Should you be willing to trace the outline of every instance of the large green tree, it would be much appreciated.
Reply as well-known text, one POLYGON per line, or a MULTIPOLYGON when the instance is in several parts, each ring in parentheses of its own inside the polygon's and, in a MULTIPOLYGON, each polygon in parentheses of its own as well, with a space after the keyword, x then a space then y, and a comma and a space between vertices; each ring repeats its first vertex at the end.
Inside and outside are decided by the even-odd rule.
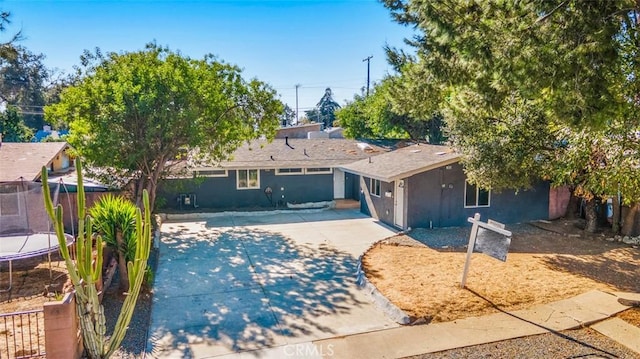
POLYGON ((354 100, 336 112, 336 116, 340 126, 344 128, 346 136, 352 138, 410 138, 414 140, 426 141, 433 144, 438 144, 444 141, 442 130, 442 116, 436 111, 429 112, 423 111, 424 105, 419 110, 414 107, 409 108, 404 106, 404 102, 400 99, 405 93, 395 88, 404 84, 399 77, 387 77, 380 83, 375 85, 369 96, 355 95, 354 100))
POLYGON ((14 46, 15 52, 15 56, 8 59, 0 58, 0 100, 6 104, 17 107, 23 115, 26 124, 33 129, 41 129, 44 123, 43 107, 45 106, 50 76, 50 72, 45 66, 43 62, 45 56, 42 54, 34 54, 24 47, 20 46, 14 46))
POLYGON ((538 101, 549 115, 564 123, 589 125, 603 123, 618 105, 612 85, 617 80, 611 75, 617 66, 613 66, 619 58, 618 43, 623 18, 632 17, 636 4, 633 0, 621 1, 598 0, 554 1, 533 0, 513 2, 509 1, 406 1, 388 0, 384 3, 391 9, 395 18, 402 23, 416 27, 420 34, 408 42, 416 47, 419 64, 426 69, 420 81, 432 81, 450 91, 466 88, 481 96, 488 106, 501 107, 515 89, 521 97, 538 101))
POLYGON ((4 113, 0 113, 0 132, 3 142, 30 142, 33 136, 33 131, 29 127, 25 125, 23 118, 20 115, 15 107, 9 106, 4 113))
POLYGON ((310 121, 323 123, 325 127, 332 127, 335 120, 335 112, 340 109, 340 105, 332 99, 332 91, 330 88, 326 88, 324 94, 320 100, 316 105, 316 107, 312 109, 305 112, 306 116, 310 121))
POLYGON ((441 2, 386 0, 385 4, 399 22, 416 27, 418 34, 407 42, 416 49, 416 56, 407 58, 400 52, 393 52, 389 58, 400 67, 405 80, 397 95, 409 107, 419 108, 421 99, 411 94, 431 93, 429 103, 441 109, 452 144, 463 153, 466 171, 472 181, 493 189, 527 187, 541 175, 554 180, 556 185, 567 184, 576 189, 576 193, 589 201, 609 195, 619 188, 628 202, 637 200, 636 190, 624 184, 633 182, 618 165, 632 170, 609 150, 604 158, 601 151, 605 147, 623 149, 627 159, 639 157, 630 139, 639 126, 630 124, 637 123, 638 5, 635 1, 584 0, 568 1, 470 1, 454 0, 441 2), (619 129, 615 135, 609 128, 619 129))
POLYGON ((282 113, 282 105, 272 88, 256 79, 243 80, 240 68, 222 62, 211 56, 200 59, 191 59, 156 44, 148 44, 144 50, 130 53, 85 53, 82 59, 82 76, 76 83, 62 90, 59 103, 45 107, 46 118, 52 122, 67 121, 70 125, 69 141, 92 166, 99 167, 106 173, 134 180, 136 199, 140 199, 144 189, 148 190, 153 205, 158 184, 171 169, 182 160, 194 160, 205 156, 207 160, 221 160, 245 141, 263 135, 272 138, 278 125, 278 115, 282 113))

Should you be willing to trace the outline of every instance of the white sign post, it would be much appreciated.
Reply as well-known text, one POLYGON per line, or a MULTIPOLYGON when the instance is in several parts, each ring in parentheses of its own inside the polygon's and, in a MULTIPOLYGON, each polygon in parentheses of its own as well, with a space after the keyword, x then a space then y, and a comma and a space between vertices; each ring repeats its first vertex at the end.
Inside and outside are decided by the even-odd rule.
POLYGON ((468 218, 468 222, 472 222, 472 227, 470 235, 466 259, 461 282, 461 288, 465 287, 472 254, 475 248, 479 230, 482 228, 499 234, 505 237, 498 240, 491 240, 487 239, 483 241, 482 248, 477 248, 482 252, 499 260, 506 261, 506 255, 509 246, 512 233, 504 229, 505 228, 504 224, 491 220, 486 223, 480 222, 480 214, 476 213, 473 218, 468 218))

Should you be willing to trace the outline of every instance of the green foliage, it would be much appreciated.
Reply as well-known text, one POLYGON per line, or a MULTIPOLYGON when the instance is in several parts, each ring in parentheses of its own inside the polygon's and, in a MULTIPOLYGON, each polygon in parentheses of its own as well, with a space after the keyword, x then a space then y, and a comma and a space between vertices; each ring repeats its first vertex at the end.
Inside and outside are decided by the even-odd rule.
POLYGON ((389 76, 379 84, 375 85, 370 96, 356 95, 353 102, 348 103, 345 107, 337 111, 336 116, 339 123, 345 130, 345 136, 352 138, 410 138, 416 140, 426 140, 430 143, 437 144, 443 142, 444 138, 441 127, 441 117, 437 112, 425 113, 420 113, 413 111, 407 111, 403 108, 394 104, 392 88, 397 85, 398 79, 389 76))
POLYGON ((143 284, 144 284, 146 288, 150 290, 153 286, 153 284, 155 279, 155 275, 153 271, 150 267, 147 267, 145 271, 144 280, 143 284))
POLYGON ((340 125, 344 130, 345 136, 349 138, 408 138, 409 134, 399 126, 395 125, 392 117, 399 116, 392 112, 390 103, 386 98, 383 90, 378 86, 374 86, 373 90, 369 96, 354 95, 354 100, 336 112, 336 118, 340 125))
POLYGON ((338 103, 333 100, 332 96, 332 92, 330 88, 327 88, 324 95, 317 104, 315 108, 307 111, 305 111, 306 116, 310 121, 314 122, 323 123, 325 127, 333 127, 336 118, 335 113, 340 107, 338 103))
POLYGON ((385 4, 399 23, 417 27, 418 35, 407 42, 416 49, 415 57, 389 48, 389 61, 401 72, 390 88, 393 109, 403 114, 442 112, 451 144, 462 153, 466 172, 472 182, 494 189, 527 187, 539 177, 552 179, 556 185, 567 184, 578 189, 578 194, 588 198, 615 193, 619 186, 625 198, 638 198, 632 173, 639 157, 637 149, 638 80, 638 3, 630 0, 620 1, 596 0, 552 2, 534 0, 513 2, 505 1, 404 1, 384 0, 385 4))
MULTIPOLYGON (((21 33, 20 31, 12 35, 10 39, 6 41, 0 42, 0 59, 13 59, 17 56, 17 52, 14 45, 18 41, 22 39, 21 33)), ((11 23, 10 19, 11 15, 10 12, 0 9, 0 33, 5 32, 10 24, 11 23)))
POLYGON ((309 110, 305 111, 304 123, 309 123, 313 122, 318 123, 323 122, 322 119, 321 115, 318 109, 314 108, 309 110))
POLYGON ((603 123, 619 104, 611 85, 616 80, 609 75, 615 71, 619 58, 617 38, 621 30, 621 18, 634 17, 635 1, 590 0, 586 1, 565 1, 558 5, 551 2, 534 0, 514 2, 506 1, 463 1, 435 2, 415 1, 401 2, 388 0, 384 3, 401 23, 414 26, 423 34, 411 42, 418 51, 416 64, 425 69, 425 75, 417 80, 421 83, 432 81, 443 89, 454 87, 465 87, 481 96, 488 107, 500 106, 516 89, 520 97, 537 101, 553 120, 561 123, 595 125, 603 123))
POLYGON ((482 106, 483 102, 479 96, 472 93, 461 93, 453 96, 446 114, 450 144, 465 155, 462 160, 469 181, 482 187, 497 190, 508 188, 518 189, 530 187, 548 171, 549 158, 556 150, 555 136, 542 111, 533 104, 516 96, 506 99, 507 103, 498 110, 493 110, 489 107, 482 106))
MULTIPOLYGON (((103 242, 101 236, 93 236, 93 222, 91 216, 85 216, 85 209, 86 203, 83 182, 81 161, 77 157, 76 164, 78 183, 77 201, 78 215, 78 236, 76 240, 76 259, 72 260, 66 243, 63 225, 63 212, 61 204, 54 208, 48 186, 43 186, 43 195, 47 212, 53 223, 60 247, 61 254, 64 259, 71 280, 74 286, 77 309, 84 346, 89 357, 95 359, 109 358, 117 350, 125 336, 145 275, 147 262, 151 244, 151 217, 148 194, 145 190, 143 195, 144 209, 144 217, 139 209, 136 210, 135 229, 137 246, 133 260, 127 263, 129 280, 132 285, 125 299, 115 325, 114 331, 108 339, 106 335, 106 322, 104 314, 104 309, 100 302, 97 284, 101 279, 103 250, 103 242), (94 257, 94 247, 97 252, 94 257)), ((43 166, 41 175, 43 183, 47 183, 47 169, 43 166)))
POLYGON ((155 44, 150 44, 142 51, 120 54, 84 53, 82 74, 76 82, 62 91, 59 103, 45 108, 46 119, 51 122, 68 121, 71 131, 68 141, 94 166, 113 169, 119 177, 136 179, 135 195, 139 201, 143 189, 148 189, 153 207, 157 185, 187 152, 190 159, 195 159, 197 149, 198 159, 213 161, 223 159, 245 141, 264 135, 272 139, 279 124, 278 115, 282 113, 282 105, 272 88, 257 80, 244 80, 238 67, 221 62, 209 55, 201 60, 190 59, 155 44))
POLYGON ((0 56, 0 100, 12 106, 19 108, 23 114, 22 116, 26 125, 34 129, 42 129, 44 123, 41 108, 45 105, 46 101, 47 84, 50 78, 50 71, 44 66, 44 54, 34 54, 27 49, 21 46, 14 46, 15 55, 8 59, 4 59, 0 56))
POLYGON ((89 211, 93 219, 95 230, 100 234, 107 245, 116 251, 123 254, 127 262, 132 261, 135 255, 136 245, 135 225, 136 213, 137 208, 134 203, 120 196, 116 196, 108 194, 101 197, 93 206, 89 211), (119 248, 118 242, 116 238, 118 232, 122 234, 124 248, 119 248))
POLYGON ((0 113, 0 134, 2 134, 2 141, 7 142, 29 142, 33 137, 33 130, 26 126, 22 118, 17 111, 15 107, 8 107, 4 113, 0 113))
POLYGON ((284 105, 283 111, 280 115, 279 117, 280 121, 280 125, 283 127, 291 126, 295 124, 296 124, 296 112, 287 105, 284 105))

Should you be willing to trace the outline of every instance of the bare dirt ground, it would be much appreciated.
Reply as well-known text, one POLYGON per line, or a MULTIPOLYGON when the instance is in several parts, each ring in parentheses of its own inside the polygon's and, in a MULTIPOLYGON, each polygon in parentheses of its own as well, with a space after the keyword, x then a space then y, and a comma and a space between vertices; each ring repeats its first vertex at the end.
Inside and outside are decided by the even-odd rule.
MULTIPOLYGON (((12 290, 8 292, 0 293, 0 313, 4 313, 31 310, 42 308, 43 304, 48 301, 53 301, 60 298, 62 291, 62 287, 67 278, 67 272, 63 261, 61 261, 58 254, 52 255, 51 267, 49 269, 49 262, 46 256, 32 258, 13 262, 13 281, 12 290)), ((0 290, 4 289, 8 286, 9 278, 7 261, 0 263, 0 290)))
MULTIPOLYGON (((506 262, 499 261, 480 253, 473 253, 466 289, 461 289, 460 284, 466 253, 466 248, 454 248, 436 249, 425 246, 405 246, 397 243, 414 242, 409 236, 398 236, 376 245, 363 256, 363 265, 368 278, 388 299, 415 319, 422 318, 427 322, 440 322, 497 312, 496 306, 503 310, 516 310, 571 297, 591 290, 640 292, 640 250, 623 244, 605 241, 606 234, 588 235, 568 222, 556 221, 548 224, 539 224, 547 230, 526 230, 521 233, 514 233, 506 262)), ((629 321, 640 326, 640 310, 629 310, 622 314, 629 321)))

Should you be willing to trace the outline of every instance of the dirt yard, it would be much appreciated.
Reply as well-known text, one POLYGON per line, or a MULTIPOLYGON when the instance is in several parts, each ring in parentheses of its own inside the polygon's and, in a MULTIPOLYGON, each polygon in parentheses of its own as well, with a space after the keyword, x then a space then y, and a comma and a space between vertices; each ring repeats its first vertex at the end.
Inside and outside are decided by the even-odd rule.
MULTIPOLYGON (((51 272, 49 270, 49 262, 46 256, 17 261, 13 265, 13 289, 9 292, 0 293, 0 314, 11 313, 42 309, 45 302, 58 300, 62 298, 63 286, 67 280, 67 272, 64 262, 57 253, 52 255, 51 272)), ((146 344, 146 332, 149 324, 152 295, 148 290, 143 290, 140 295, 128 330, 119 350, 114 354, 113 358, 141 358, 146 344)), ((12 336, 21 339, 16 341, 21 344, 22 332, 28 330, 28 322, 24 323, 0 320, 0 339, 4 340, 2 336, 9 333, 9 348, 3 348, 0 343, 0 357, 4 359, 5 350, 16 356, 31 354, 35 354, 37 350, 44 351, 44 341, 40 343, 40 348, 28 348, 21 351, 17 348, 13 348, 12 336)), ((124 297, 118 294, 117 285, 112 285, 105 295, 103 302, 107 323, 107 332, 111 333, 123 302, 124 297)), ((0 263, 0 291, 8 286, 8 263, 0 263)), ((37 317, 40 336, 44 335, 44 324, 42 316, 37 317)), ((37 343, 37 334, 32 332, 32 343, 37 343)), ((31 316, 30 320, 36 317, 31 316)))
MULTIPOLYGON (((58 254, 52 254, 51 271, 49 269, 49 262, 46 256, 32 258, 24 260, 18 260, 13 263, 13 279, 12 290, 9 292, 0 293, 0 313, 5 313, 41 309, 44 303, 48 301, 54 301, 61 298, 62 294, 62 287, 67 278, 65 265, 58 254)), ((8 271, 8 263, 3 261, 0 265, 0 290, 5 289, 8 285, 9 280, 8 271)))
MULTIPOLYGON (((496 312, 496 307, 505 310, 517 310, 574 296, 591 290, 640 292, 640 250, 623 244, 605 241, 606 234, 586 235, 580 230, 565 222, 540 224, 549 228, 514 233, 506 262, 502 262, 480 253, 473 253, 466 289, 461 289, 460 284, 466 253, 466 248, 433 249, 418 243, 409 236, 400 236, 388 239, 370 249, 363 258, 363 265, 368 278, 388 299, 415 319, 423 318, 427 322, 441 322, 496 312)), ((640 311, 635 309, 621 314, 630 322, 640 326, 640 311)))

